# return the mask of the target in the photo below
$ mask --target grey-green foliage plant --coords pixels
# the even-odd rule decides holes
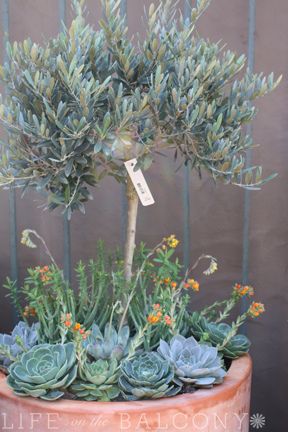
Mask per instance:
[[[85,361],[83,365],[79,368],[79,378],[73,383],[69,389],[70,392],[80,399],[90,401],[110,401],[118,397],[120,393],[120,390],[118,386],[119,370],[119,366],[116,358],[106,360],[100,359],[96,361],[92,362]]]
[[[280,80],[274,81],[273,73],[267,78],[262,74],[254,74],[245,69],[245,57],[224,49],[222,45],[199,37],[195,30],[195,24],[211,0],[197,0],[187,21],[178,10],[178,2],[173,0],[161,0],[158,6],[151,4],[146,17],[146,38],[138,42],[128,36],[125,18],[120,14],[121,0],[102,0],[104,18],[100,22],[100,30],[95,30],[84,21],[83,0],[72,0],[76,15],[69,29],[64,28],[60,34],[41,46],[28,39],[20,43],[8,44],[8,61],[0,70],[0,76],[6,87],[8,94],[0,104],[0,120],[9,132],[9,161],[4,150],[2,155],[1,184],[16,183],[25,187],[30,186],[49,192],[47,204],[50,209],[63,206],[69,217],[76,208],[84,212],[84,203],[91,198],[88,186],[98,184],[105,175],[113,176],[118,182],[126,184],[128,201],[128,222],[125,252],[125,277],[128,282],[131,278],[134,248],[138,198],[124,168],[124,161],[137,157],[139,166],[147,170],[160,150],[170,149],[190,168],[199,172],[206,171],[215,179],[256,190],[264,181],[261,167],[245,167],[245,152],[254,145],[243,127],[255,117],[256,111],[253,101],[274,89]]]
[[[7,368],[10,364],[18,359],[20,355],[27,351],[31,348],[38,343],[38,336],[39,324],[37,323],[30,326],[25,322],[20,321],[14,328],[11,334],[0,334],[0,363]]]
[[[200,344],[192,337],[186,338],[180,335],[177,335],[171,339],[170,344],[163,340],[161,340],[158,350],[159,354],[173,365],[176,377],[182,382],[186,384],[191,384],[198,387],[210,387],[216,384],[222,383],[226,373],[224,369],[222,360],[218,354],[217,348],[209,346],[205,344]]]
[[[104,360],[113,359],[120,361],[124,356],[128,354],[129,348],[129,341],[130,331],[128,326],[124,326],[117,332],[111,323],[107,323],[104,330],[104,333],[102,333],[98,325],[94,323],[91,328],[91,332],[84,344],[88,354],[97,360],[100,359]]]
[[[209,321],[199,313],[195,312],[190,316],[189,321],[191,332],[198,340],[202,340],[218,348],[226,358],[234,359],[243,355],[249,351],[251,343],[245,335],[241,334],[231,335],[231,337],[227,338],[231,331],[231,326],[226,323],[215,323]]]
[[[30,396],[50,401],[61,398],[64,394],[64,390],[72,384],[76,377],[77,373],[76,355],[75,348],[73,343],[57,344],[53,345],[47,344],[43,344],[35,346],[21,356],[19,360],[12,364],[9,369],[9,375],[7,380],[8,384],[17,396]]]
[[[145,352],[143,353],[138,353],[131,359],[124,360],[121,365],[121,374],[119,380],[119,384],[122,395],[125,399],[130,401],[144,399],[156,399],[166,397],[174,396],[181,390],[181,386],[174,383],[174,373],[168,361],[163,359],[157,352]]]

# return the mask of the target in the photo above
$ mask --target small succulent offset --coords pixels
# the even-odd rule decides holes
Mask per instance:
[[[90,401],[110,401],[118,397],[120,393],[120,390],[118,386],[119,370],[119,366],[117,360],[114,358],[109,361],[100,359],[92,363],[85,362],[79,370],[79,375],[80,379],[76,380],[71,386],[69,390],[79,399]]]
[[[231,359],[235,359],[245,354],[249,351],[251,344],[250,340],[244,335],[240,334],[235,335],[229,339],[227,337],[231,331],[231,326],[226,323],[218,323],[210,322],[202,316],[195,312],[192,314],[190,324],[191,322],[191,330],[194,336],[198,339],[202,339],[216,347],[220,348],[221,353],[227,358]]]
[[[38,323],[34,324],[30,327],[28,324],[21,320],[15,327],[12,332],[11,335],[7,334],[0,334],[0,362],[4,367],[8,367],[13,361],[16,361],[21,354],[36,345],[38,341],[38,331],[39,325]]]
[[[105,360],[110,359],[115,359],[119,361],[128,354],[129,344],[129,339],[130,333],[128,325],[123,327],[117,333],[116,329],[109,323],[107,323],[103,334],[98,326],[94,323],[92,326],[90,335],[85,342],[84,346],[89,354],[96,360],[101,359]]]
[[[179,335],[173,337],[169,344],[161,339],[158,350],[159,354],[173,365],[176,377],[182,382],[186,384],[191,384],[198,387],[210,387],[216,384],[222,383],[226,373],[222,366],[222,361],[216,348],[206,345],[201,345],[192,337],[186,338]]]
[[[181,386],[180,386],[174,382],[174,372],[169,363],[169,361],[165,360],[156,352],[146,352],[135,355],[135,358],[124,360],[121,366],[121,375],[119,379],[119,385],[123,398],[129,401],[133,401],[143,399],[155,399],[174,396],[181,390]]]
[[[64,394],[63,390],[70,386],[75,379],[77,374],[76,355],[75,348],[73,343],[62,344],[57,344],[53,345],[47,344],[42,344],[35,346],[27,352],[22,355],[19,360],[9,367],[10,374],[7,380],[8,384],[18,396],[30,396],[50,401],[61,398]]]

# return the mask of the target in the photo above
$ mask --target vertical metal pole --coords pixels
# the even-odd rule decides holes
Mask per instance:
[[[184,166],[183,190],[183,252],[184,270],[188,269],[190,264],[190,255],[191,257],[190,248],[191,240],[190,217],[190,170],[189,166]],[[185,0],[184,7],[184,18],[189,19],[191,11],[191,0]]]
[[[122,248],[124,248],[126,238],[127,220],[127,208],[128,210],[126,191],[126,184],[121,184],[121,202],[120,223],[120,227],[121,233],[120,237],[121,243]],[[127,25],[127,0],[121,0],[121,6],[120,10],[122,18],[123,17],[125,17],[126,23]]]
[[[71,275],[72,271],[71,260],[71,231],[70,222],[65,214],[63,217],[63,234],[64,266],[64,277],[66,281],[71,282]],[[62,28],[62,22],[65,23],[66,21],[66,0],[59,0],[59,30],[63,29]]]
[[[12,185],[9,190],[9,227],[10,261],[10,276],[13,281],[18,281],[18,269],[17,232],[17,219],[16,200],[16,196],[15,189]],[[9,0],[2,0],[2,25],[4,34],[3,43],[3,56],[4,64],[8,59],[6,49],[6,44],[9,39]],[[13,316],[12,318],[15,325],[17,319],[17,315],[15,310],[13,310]],[[9,156],[9,147],[7,150]]]
[[[250,246],[249,238],[250,226],[251,191],[245,189],[244,196],[243,228],[243,240],[242,263],[242,284],[248,284],[249,278],[249,268]],[[253,73],[254,68],[255,56],[255,41],[256,19],[256,0],[249,0],[248,30],[248,68],[250,73]],[[251,165],[252,157],[251,150],[248,150],[247,153],[246,165],[249,166]],[[253,131],[252,124],[247,125],[247,133],[252,137]],[[247,301],[243,297],[242,306],[242,312],[246,311],[247,305]],[[243,332],[247,331],[244,325]]]

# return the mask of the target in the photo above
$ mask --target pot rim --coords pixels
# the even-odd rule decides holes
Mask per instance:
[[[30,397],[22,397],[16,396],[6,383],[5,375],[0,371],[0,407],[3,400],[8,399],[16,404],[21,401],[21,405],[30,408],[47,411],[48,407],[50,412],[60,412],[70,414],[93,414],[93,415],[117,412],[122,412],[129,413],[148,410],[151,411],[158,411],[165,406],[165,410],[170,409],[180,408],[185,405],[189,405],[193,404],[193,409],[197,410],[197,405],[200,409],[202,405],[210,406],[231,398],[235,395],[243,383],[249,379],[249,384],[252,371],[252,360],[249,354],[247,354],[233,361],[222,384],[215,386],[211,389],[200,389],[193,393],[187,393],[169,398],[131,402],[98,402],[66,400],[64,399],[53,402],[44,401]]]

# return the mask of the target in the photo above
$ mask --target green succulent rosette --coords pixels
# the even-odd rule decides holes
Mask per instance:
[[[104,333],[102,333],[98,325],[94,323],[91,329],[91,333],[87,339],[84,343],[84,346],[90,356],[91,356],[96,360],[101,359],[106,360],[114,358],[119,361],[128,354],[130,338],[130,331],[128,326],[124,326],[117,332],[115,328],[109,323],[106,324],[104,331]]]
[[[192,333],[198,340],[203,339],[207,342],[211,343],[211,345],[216,347],[222,345],[227,336],[231,330],[231,326],[226,323],[218,323],[209,322],[206,318],[201,316],[199,313],[195,312],[192,315],[190,319],[190,328]],[[225,346],[221,348],[221,352],[225,357],[233,360],[245,354],[249,351],[251,344],[250,340],[246,336],[241,334],[238,334],[230,338],[225,345]]]
[[[119,386],[121,390],[121,393],[125,400],[132,401],[143,399],[155,399],[173,396],[177,394],[181,390],[181,386],[180,386],[174,382],[174,372],[168,361],[163,359],[157,352],[146,352],[145,353],[137,354],[134,358],[124,361],[121,366],[121,375],[119,379]]]
[[[79,378],[71,386],[69,390],[79,399],[90,401],[110,401],[118,397],[120,392],[118,385],[119,371],[119,366],[117,360],[114,358],[109,361],[100,359],[91,363],[85,362],[79,371]]]
[[[70,386],[75,379],[77,374],[76,356],[74,343],[68,343],[66,344],[55,344],[57,345],[43,344],[37,345],[22,355],[20,359],[11,365],[9,369],[8,384],[17,395],[22,396],[30,396],[50,401],[61,398],[64,394],[63,390]]]

